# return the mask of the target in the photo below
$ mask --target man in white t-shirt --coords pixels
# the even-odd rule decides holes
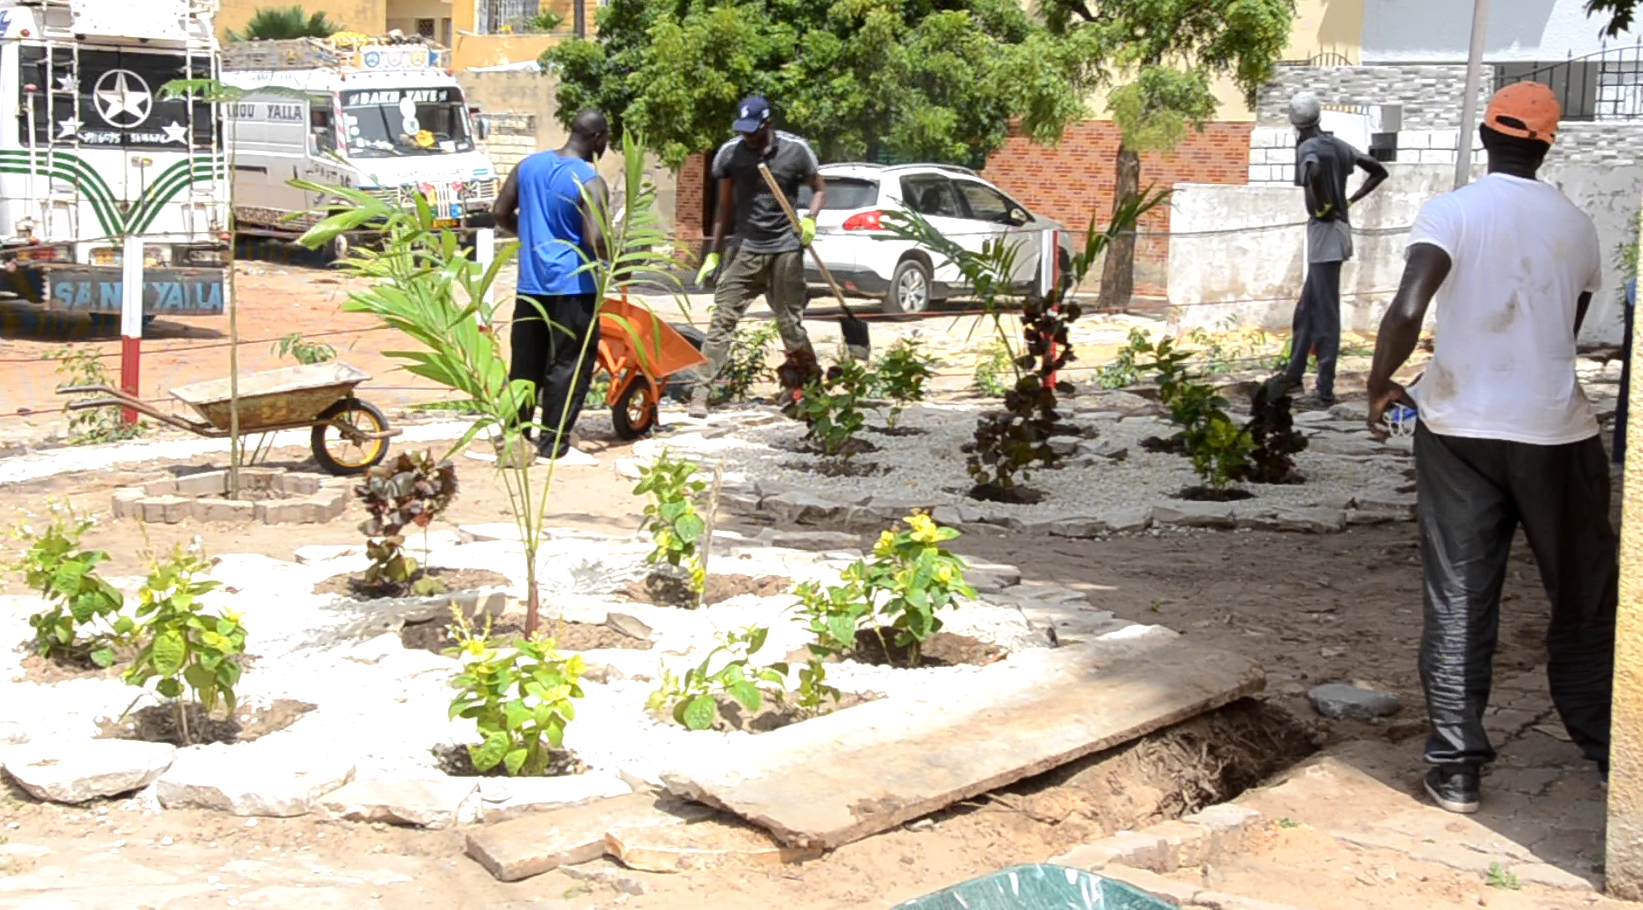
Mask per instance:
[[[1514,533],[1522,525],[1553,607],[1546,640],[1551,696],[1572,741],[1607,775],[1617,582],[1617,538],[1609,522],[1610,479],[1597,421],[1575,375],[1576,337],[1600,278],[1601,252],[1594,223],[1555,188],[1535,179],[1560,122],[1560,106],[1547,86],[1525,81],[1498,91],[1486,109],[1480,132],[1489,160],[1487,177],[1425,203],[1411,231],[1402,283],[1381,325],[1369,385],[1371,430],[1381,431],[1383,414],[1400,401],[1419,409],[1414,448],[1426,597],[1420,668],[1431,727],[1425,746],[1427,792],[1442,808],[1460,813],[1478,810],[1480,768],[1495,757],[1483,724],[1499,617],[1499,600]],[[1427,305],[1437,298],[1435,354],[1423,375],[1406,390],[1391,379],[1415,348]]]

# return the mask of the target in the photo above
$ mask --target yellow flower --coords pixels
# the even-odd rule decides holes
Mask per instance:
[[[883,531],[875,544],[874,551],[875,555],[882,556],[888,555],[893,550],[895,539],[895,535],[890,531]]]
[[[912,539],[917,542],[927,544],[936,542],[938,531],[938,527],[928,515],[922,514],[914,514],[904,519],[905,523],[912,529]]]
[[[486,647],[484,641],[471,639],[464,644],[464,650],[470,657],[480,658],[485,655]]]
[[[950,567],[946,565],[941,565],[936,570],[934,574],[934,580],[942,585],[953,581],[953,573]]]

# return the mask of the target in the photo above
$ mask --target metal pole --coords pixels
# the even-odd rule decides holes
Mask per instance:
[[[140,354],[144,301],[144,261],[143,242],[140,237],[128,235],[124,239],[122,247],[121,348],[121,389],[134,397],[140,397]],[[128,426],[137,423],[138,413],[129,407],[121,410],[121,423]]]
[[[1473,16],[1471,29],[1467,73],[1461,115],[1460,131],[1456,151],[1455,189],[1459,189],[1469,182],[1472,163],[1473,136],[1477,128],[1477,100],[1481,84],[1481,74],[1489,0],[1473,0]]]

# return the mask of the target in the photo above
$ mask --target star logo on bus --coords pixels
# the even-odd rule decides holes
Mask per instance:
[[[125,69],[115,69],[104,73],[95,83],[92,94],[97,113],[109,125],[119,128],[130,128],[140,125],[148,119],[153,105],[153,95],[145,81],[135,73]]]
[[[184,143],[188,128],[172,120],[172,122],[161,128],[163,134],[165,143]]]

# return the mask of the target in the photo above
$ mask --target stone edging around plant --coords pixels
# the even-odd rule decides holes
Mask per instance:
[[[177,524],[191,519],[201,521],[261,522],[267,524],[321,523],[339,517],[345,510],[352,483],[350,479],[314,473],[292,472],[266,468],[243,468],[238,472],[242,489],[273,493],[279,498],[263,500],[232,500],[220,498],[227,494],[229,474],[227,470],[210,471],[118,489],[113,493],[112,508],[115,518],[132,517],[148,523]]]
[[[771,516],[779,526],[877,527],[894,522],[915,508],[929,510],[937,523],[962,529],[986,526],[1072,538],[1092,538],[1112,533],[1142,532],[1150,528],[1246,529],[1311,533],[1336,533],[1354,526],[1416,519],[1416,495],[1383,491],[1302,506],[1270,506],[1256,499],[1222,503],[1167,499],[1148,507],[1122,508],[1087,516],[1060,516],[1026,520],[989,509],[985,502],[968,502],[952,505],[899,497],[864,496],[847,502],[786,486],[727,484],[721,493],[720,506],[744,513],[759,513]]]

